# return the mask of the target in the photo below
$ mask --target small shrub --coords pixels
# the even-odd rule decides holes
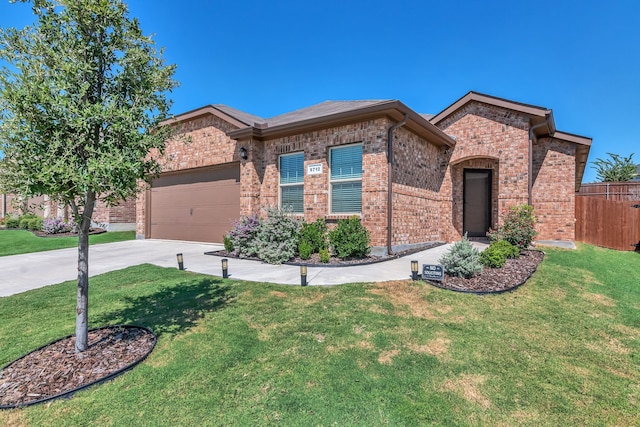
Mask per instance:
[[[227,234],[223,236],[223,243],[224,247],[227,252],[232,253],[234,252],[234,245],[232,240],[229,235],[230,234]]]
[[[461,241],[455,243],[443,256],[439,261],[443,266],[446,272],[453,276],[469,278],[482,270],[482,265],[480,262],[480,252],[472,246],[465,233]]]
[[[66,233],[72,231],[73,225],[64,221],[62,218],[49,218],[44,220],[41,228],[45,233],[49,234],[53,234]]]
[[[328,247],[327,238],[328,231],[326,223],[323,218],[318,218],[315,222],[302,224],[302,227],[299,233],[298,238],[300,243],[305,241],[311,245],[311,253],[316,253],[323,249]]]
[[[297,247],[297,238],[301,225],[301,221],[292,216],[288,210],[283,210],[276,208],[269,208],[267,211],[267,217],[261,223],[255,238],[256,249],[258,257],[264,261],[271,264],[278,264],[287,261],[295,256]]]
[[[494,248],[494,250],[498,250],[503,253],[505,257],[511,259],[520,257],[520,252],[519,248],[513,245],[505,240],[497,240],[499,241],[492,242],[490,246]]]
[[[354,257],[363,257],[368,255],[370,250],[369,244],[370,240],[368,231],[361,223],[360,219],[356,216],[353,216],[348,219],[343,219],[339,220],[335,228],[329,232],[329,238],[335,254],[339,257],[343,259]]]
[[[298,250],[300,258],[304,260],[308,260],[313,252],[313,247],[311,243],[306,240],[302,240],[298,245]]]
[[[483,251],[480,256],[480,262],[484,265],[493,268],[500,268],[505,265],[507,258],[516,258],[520,255],[519,249],[508,242],[504,240],[499,240],[491,243],[490,246]]]
[[[28,229],[33,231],[40,230],[42,229],[43,223],[43,219],[39,217],[37,217],[29,220],[28,221]]]
[[[497,230],[491,230],[488,235],[492,241],[504,240],[521,249],[526,249],[530,244],[537,234],[535,227],[537,220],[533,213],[533,207],[526,204],[509,208],[504,218],[503,223]]]
[[[241,257],[250,257],[257,254],[257,250],[255,241],[261,222],[259,218],[255,215],[251,215],[242,217],[234,222],[232,229],[228,234],[230,240],[237,255]]]
[[[7,229],[16,229],[20,227],[19,223],[20,223],[19,217],[15,217],[11,216],[12,217],[6,217],[5,221],[5,225]]]
[[[492,245],[490,246],[480,253],[480,262],[485,266],[492,268],[499,268],[503,267],[506,262],[506,257],[502,251],[498,250]]]
[[[330,259],[330,254],[328,249],[326,248],[319,250],[319,258],[321,263],[329,263]]]

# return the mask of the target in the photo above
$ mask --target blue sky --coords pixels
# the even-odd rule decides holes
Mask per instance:
[[[259,116],[269,117],[331,99],[398,99],[419,113],[437,113],[471,90],[553,109],[558,130],[593,137],[590,162],[611,152],[626,156],[634,152],[635,163],[640,163],[639,109],[640,83],[640,4],[637,0],[525,2],[517,1],[333,1],[282,1],[129,0],[131,16],[138,17],[145,32],[154,34],[157,45],[165,47],[166,62],[178,64],[176,76],[181,85],[172,95],[175,115],[211,103],[223,103]],[[30,7],[0,0],[0,26],[22,27],[33,20]],[[588,164],[583,182],[595,181],[595,171]]]

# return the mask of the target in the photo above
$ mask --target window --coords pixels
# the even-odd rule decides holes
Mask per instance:
[[[281,155],[279,158],[280,182],[280,208],[290,208],[295,213],[304,213],[303,197],[304,179],[304,153],[295,153],[293,154]]]
[[[339,147],[330,149],[330,172],[331,194],[331,213],[360,213],[362,204],[362,144]]]

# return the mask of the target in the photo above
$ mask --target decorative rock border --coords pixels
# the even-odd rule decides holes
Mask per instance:
[[[157,337],[155,333],[146,327],[131,325],[110,325],[89,330],[88,332],[99,331],[99,330],[120,328],[127,329],[135,329],[142,330],[151,335],[153,339],[152,347],[143,355],[128,365],[116,371],[112,372],[101,378],[75,388],[52,396],[48,396],[42,399],[11,405],[0,405],[0,410],[7,409],[13,409],[22,407],[26,407],[58,399],[65,398],[70,398],[74,394],[78,392],[113,379],[131,369],[147,358],[149,354],[153,351],[157,343]],[[17,362],[32,354],[55,344],[59,342],[75,336],[75,333],[53,341],[27,353],[4,366],[0,369],[0,373]]]

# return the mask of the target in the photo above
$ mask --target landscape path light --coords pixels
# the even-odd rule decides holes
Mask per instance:
[[[182,253],[178,253],[177,255],[177,259],[179,270],[184,270],[183,254]]]
[[[412,280],[416,281],[417,279],[418,281],[418,261],[416,260],[412,260],[411,263]]]
[[[222,264],[222,274],[224,279],[227,279],[228,277],[228,259],[224,258],[221,260]]]

